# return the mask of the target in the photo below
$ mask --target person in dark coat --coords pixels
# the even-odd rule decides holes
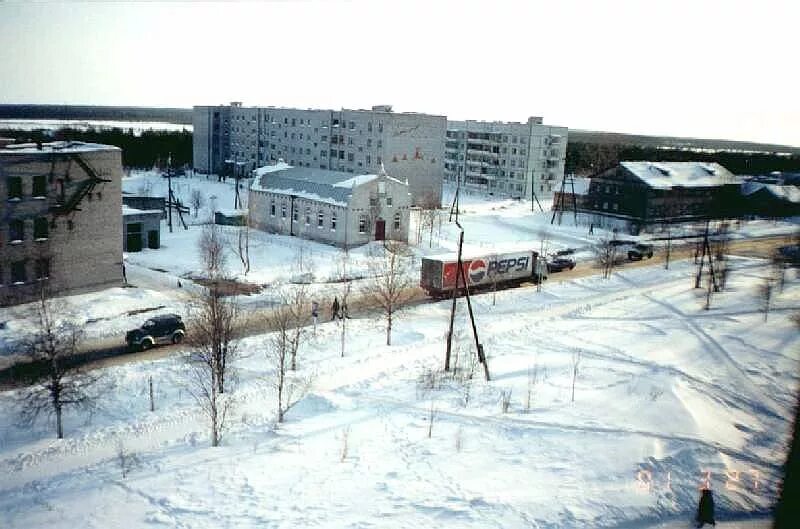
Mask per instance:
[[[333,321],[339,314],[339,310],[340,306],[339,305],[338,299],[339,298],[335,297],[331,309],[331,321]]]
[[[698,528],[702,527],[707,523],[715,526],[713,494],[710,489],[703,489],[699,503],[696,519]]]

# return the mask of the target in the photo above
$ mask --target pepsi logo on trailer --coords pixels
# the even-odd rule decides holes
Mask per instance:
[[[487,273],[487,264],[485,260],[481,259],[474,259],[470,264],[468,269],[468,273],[470,280],[473,284],[476,284],[483,280]]]

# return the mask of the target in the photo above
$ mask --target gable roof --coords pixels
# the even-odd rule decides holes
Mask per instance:
[[[650,187],[658,189],[670,189],[674,187],[715,187],[727,184],[737,183],[738,179],[729,171],[718,163],[712,162],[658,162],[636,161],[624,161],[619,164]]]
[[[347,172],[303,167],[294,167],[282,162],[275,165],[258,168],[254,172],[255,177],[251,186],[251,190],[290,195],[340,206],[347,206],[354,188],[377,179],[380,175],[372,174],[355,175]],[[399,183],[399,181],[386,175],[381,176]]]
[[[746,182],[742,184],[742,195],[749,196],[762,191],[771,195],[780,200],[797,204],[800,204],[800,189],[792,185],[785,185],[767,184],[759,182]]]

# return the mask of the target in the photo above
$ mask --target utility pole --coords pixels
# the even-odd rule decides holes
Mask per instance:
[[[172,198],[173,196],[171,184],[171,179],[172,175],[171,168],[171,153],[169,153],[167,163],[168,196],[167,200],[168,208],[168,224],[170,233],[174,232],[173,231],[172,216]]]

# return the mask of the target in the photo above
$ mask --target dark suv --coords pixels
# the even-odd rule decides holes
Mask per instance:
[[[652,258],[653,254],[653,245],[641,243],[637,243],[628,249],[628,256],[629,260],[640,260],[645,257]]]
[[[141,327],[127,332],[126,337],[126,343],[130,349],[146,350],[157,344],[179,343],[185,338],[185,326],[179,315],[173,314],[156,316],[147,320]]]

